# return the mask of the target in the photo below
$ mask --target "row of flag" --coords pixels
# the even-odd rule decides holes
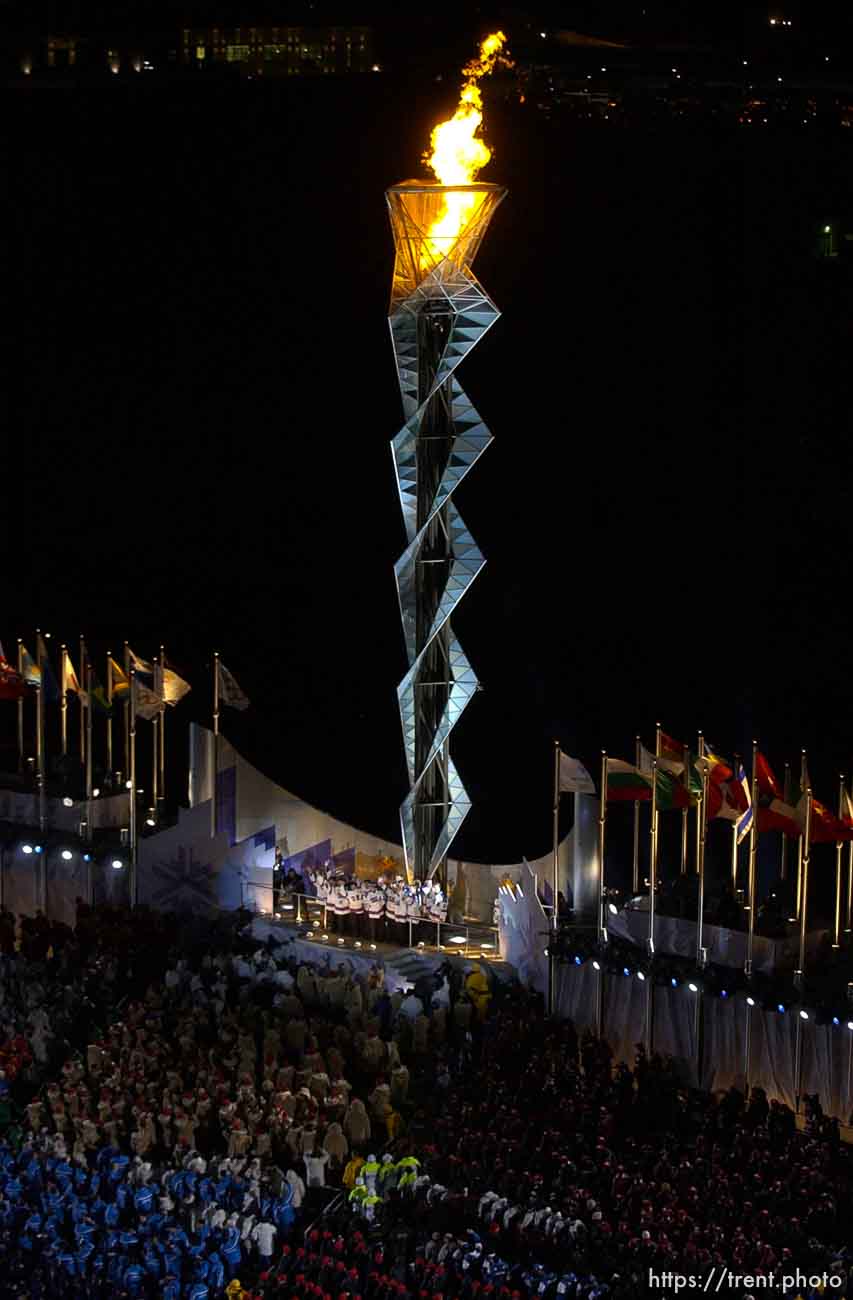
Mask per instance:
[[[128,647],[124,667],[111,654],[107,658],[107,682],[105,687],[89,664],[85,683],[80,681],[67,648],[62,646],[59,680],[53,670],[44,638],[39,633],[36,643],[36,654],[32,656],[23,643],[19,645],[18,668],[9,662],[0,642],[0,700],[24,700],[32,689],[41,690],[46,703],[60,704],[71,695],[76,696],[81,706],[111,717],[114,702],[124,703],[130,699],[131,669],[135,674],[135,706],[137,715],[147,720],[153,720],[165,706],[175,706],[191,691],[191,685],[166,661],[149,661],[137,655]],[[250,702],[234,677],[217,657],[216,662],[218,697],[221,703],[238,710],[246,710]],[[87,660],[83,645],[82,658]]]
[[[707,771],[707,820],[721,818],[735,824],[738,844],[751,832],[754,820],[757,832],[778,831],[796,838],[804,833],[807,801],[811,783],[803,754],[799,798],[795,804],[786,796],[766,757],[756,749],[753,781],[748,778],[742,763],[734,764],[703,741],[703,754],[697,755],[665,733],[659,732],[656,754],[639,743],[635,763],[606,756],[607,802],[651,802],[653,793],[658,813],[696,806],[703,794],[704,776]],[[837,843],[853,841],[853,798],[845,788],[838,816],[812,795],[810,843]],[[560,752],[559,791],[596,794],[595,782],[581,762]]]

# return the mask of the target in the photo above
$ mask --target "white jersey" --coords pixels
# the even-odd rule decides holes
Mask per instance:
[[[350,913],[361,913],[364,909],[363,893],[360,887],[354,887],[347,890],[347,900]]]

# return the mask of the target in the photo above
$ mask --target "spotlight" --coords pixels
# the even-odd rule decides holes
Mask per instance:
[[[630,976],[630,969],[626,966],[624,967],[623,968],[623,975],[627,977]]]
[[[38,844],[34,846],[34,852],[37,854],[41,854],[43,850],[42,851],[42,846]]]
[[[748,996],[746,1000],[748,1006],[752,1007],[755,1006],[755,1000],[752,996]]]
[[[614,914],[614,915],[618,914],[618,909],[616,905],[612,902],[608,904],[610,913]]]
[[[593,960],[593,964],[592,962],[593,967],[596,971],[600,971],[601,969],[600,963],[597,960]]]
[[[677,978],[673,977],[672,977],[670,981],[672,987],[675,988],[678,986],[678,982]]]
[[[727,998],[728,996],[728,991],[725,989],[721,989],[720,994],[721,998]]]
[[[698,992],[698,987],[695,983],[691,982],[688,985],[689,990],[694,993]]]
[[[100,789],[95,787],[92,791],[92,797],[95,798],[99,797],[100,793]]]
[[[575,955],[574,960],[574,964],[578,966],[582,965],[582,957],[579,955]]]
[[[853,1030],[853,1021],[848,1021],[847,1023],[847,1027],[849,1030]]]
[[[84,853],[83,856],[83,861],[86,862],[90,862],[92,856],[88,853]]]
[[[68,807],[73,807],[73,801],[70,797],[66,796],[63,799],[63,806]]]
[[[73,855],[71,851],[66,849],[61,852],[61,856],[64,861],[69,861],[72,859]]]
[[[111,865],[113,869],[118,870],[122,868],[123,864],[121,860],[117,858],[112,860]]]
[[[646,976],[642,971],[637,971],[637,977],[641,982],[645,982]]]
[[[33,854],[33,849],[31,845],[25,843],[22,847],[22,852],[27,855]]]
[[[837,1027],[840,1025],[840,1018],[837,1016],[832,1016],[832,1024]]]
[[[777,1011],[781,1014],[785,1014],[785,1008],[784,1004],[780,1003],[777,1006]]]
[[[805,1010],[800,1010],[799,1014],[801,1019],[805,1020],[809,1020],[809,1013]]]

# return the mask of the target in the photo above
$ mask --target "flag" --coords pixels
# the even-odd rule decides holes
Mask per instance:
[[[126,698],[129,690],[129,679],[123,670],[114,659],[110,656],[109,663],[111,672],[112,686],[112,695],[114,699],[121,699]]]
[[[100,682],[93,668],[90,672],[90,685],[89,698],[94,709],[98,712],[105,716],[111,716],[112,712],[111,705],[107,698],[105,687]]]
[[[656,771],[656,803],[658,811],[671,811],[676,809],[689,807],[690,801],[689,793],[683,785],[677,781],[671,772],[660,767],[660,759],[655,767],[655,757],[646,747],[640,745],[640,772],[650,779],[652,772]]]
[[[62,685],[63,695],[70,691],[78,695],[82,693],[80,684],[77,677],[69,654],[67,649],[63,648],[62,653]]]
[[[46,702],[54,704],[60,703],[60,690],[49,660],[48,653],[44,638],[40,634],[37,640],[37,657],[41,672],[43,694]]]
[[[21,674],[25,682],[28,686],[39,687],[42,681],[42,675],[40,666],[22,644],[21,647]]]
[[[853,840],[853,824],[839,818],[830,812],[828,808],[812,796],[812,811],[810,833],[811,844],[824,843],[835,843]],[[797,805],[796,816],[801,829],[805,826],[807,794],[803,794]]]
[[[190,684],[172,669],[164,666],[161,670],[161,679],[162,693],[166,704],[174,706],[191,690]]]
[[[684,755],[685,747],[666,733],[660,731],[659,738],[658,766],[675,776],[681,776],[684,771]]]
[[[6,660],[0,653],[0,700],[8,700],[13,701],[21,699],[26,695],[27,688],[23,678]]]
[[[134,683],[134,691],[135,711],[137,716],[150,721],[160,713],[163,701],[162,696],[156,691],[149,688],[137,678]]]
[[[606,761],[607,787],[606,797],[608,801],[650,801],[652,796],[651,780],[637,767],[620,760],[607,757]]]
[[[756,757],[756,777],[759,794],[771,796],[778,799],[782,798],[783,792],[765,757],[758,751]]]
[[[227,669],[221,661],[217,661],[219,676],[219,700],[225,705],[241,711],[245,710],[250,706],[250,702],[231,673]]]
[[[589,773],[580,761],[573,758],[560,751],[559,756],[559,791],[587,794],[595,794],[595,785]]]
[[[707,762],[709,770],[709,779],[712,784],[720,784],[731,780],[734,774],[732,766],[706,744],[704,746],[703,758]],[[701,758],[699,762],[701,772]]]
[[[135,669],[137,674],[137,681],[139,681],[140,677],[150,679],[153,683],[154,672],[154,668],[153,664],[140,658],[128,647],[128,655],[130,663],[130,667]]]
[[[783,800],[781,787],[766,758],[758,751],[756,763],[756,774],[758,790],[758,805],[756,811],[756,825],[759,833],[777,831],[796,837],[801,834],[801,828],[798,821],[796,808]]]
[[[752,827],[755,812],[752,802],[750,786],[742,764],[740,763],[737,776],[737,784],[747,805],[745,810],[740,816],[736,824],[737,843],[739,846],[750,832]]]
[[[844,794],[844,820],[853,822],[853,799],[847,789],[845,787]]]

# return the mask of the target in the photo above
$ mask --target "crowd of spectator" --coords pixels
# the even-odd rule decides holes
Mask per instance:
[[[494,981],[488,968],[449,963],[407,989],[390,989],[381,963],[359,969],[298,961],[291,945],[257,944],[234,928],[187,934],[173,917],[80,908],[74,930],[0,916],[0,1014],[4,1059],[18,1064],[7,1076],[0,1160],[0,1289],[20,1300],[66,1297],[226,1300],[360,1297],[364,1300],[526,1300],[530,1297],[629,1300],[650,1294],[649,1272],[705,1279],[713,1268],[762,1279],[800,1270],[827,1278],[823,1297],[850,1295],[851,1242],[846,1210],[853,1178],[850,1149],[813,1105],[803,1133],[791,1112],[759,1091],[712,1096],[683,1088],[672,1062],[637,1050],[634,1062],[614,1064],[606,1043],[545,1016],[539,997]]]

